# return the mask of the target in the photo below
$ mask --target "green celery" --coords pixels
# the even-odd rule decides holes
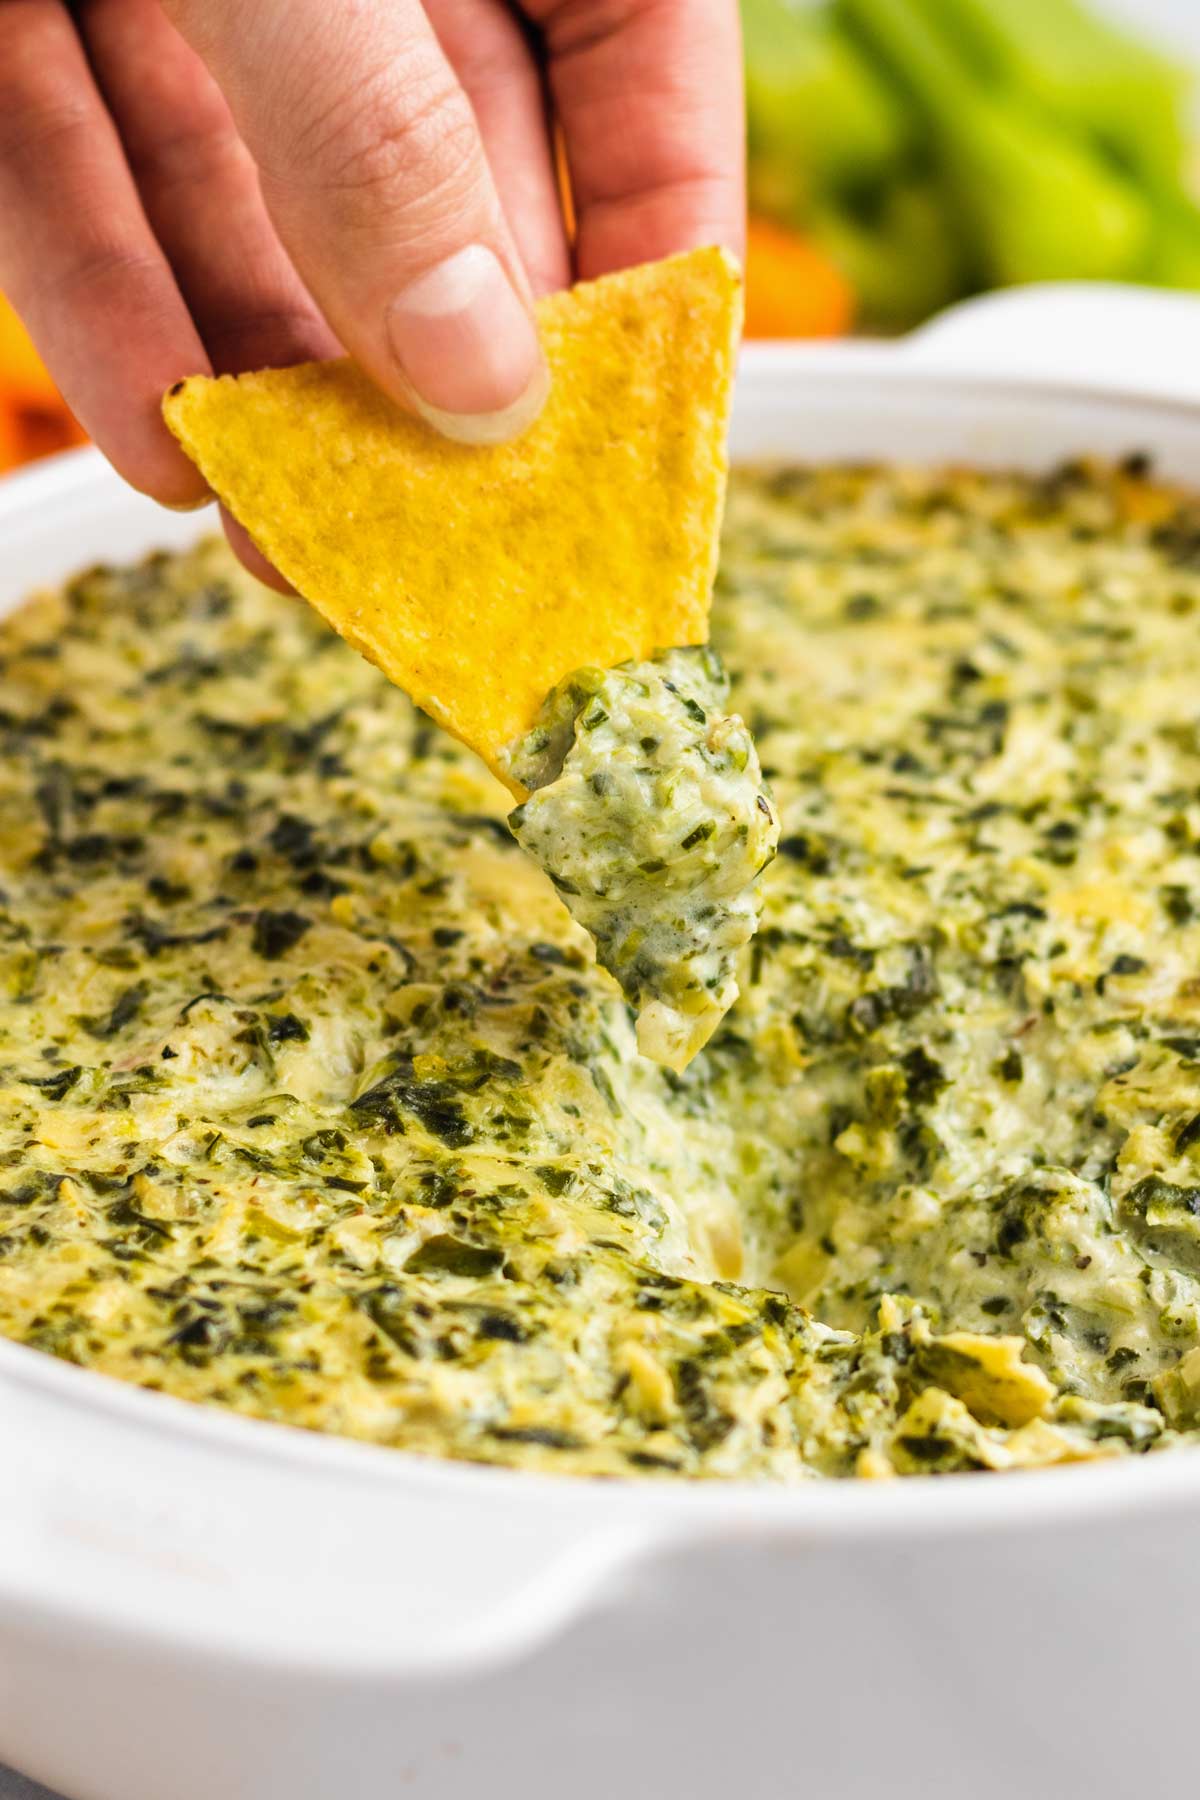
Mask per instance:
[[[787,0],[742,0],[751,192],[752,202],[761,209],[802,224],[811,196],[831,191],[860,190],[884,178],[902,155],[911,128],[901,101],[854,44],[847,42],[825,13],[789,5]]]
[[[1137,276],[1143,269],[1152,226],[1149,205],[1130,183],[1083,144],[1010,96],[996,94],[963,65],[910,0],[838,0],[838,15],[892,73],[924,115],[943,177],[959,203],[962,228],[972,240],[987,280],[998,284],[1070,278],[1119,279]]]
[[[1146,273],[1147,279],[1159,285],[1180,289],[1200,290],[1200,210],[1187,198],[1171,196],[1159,199],[1155,208],[1155,226]]]
[[[1054,121],[1089,135],[1136,175],[1157,184],[1178,185],[1187,149],[1185,111],[1189,72],[1092,13],[1075,0],[927,0],[919,5],[979,73],[1001,82],[1042,109]]]
[[[893,331],[908,328],[965,293],[971,285],[954,219],[948,216],[944,198],[932,180],[912,176],[895,181],[879,194],[868,212],[829,201],[815,207],[810,227],[813,236],[843,273],[856,293],[860,322],[870,329]]]

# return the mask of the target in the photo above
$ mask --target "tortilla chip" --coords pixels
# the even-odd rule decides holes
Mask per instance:
[[[164,399],[165,420],[213,488],[274,564],[338,631],[438,721],[497,767],[498,753],[529,727],[554,683],[578,668],[646,657],[659,648],[705,642],[726,473],[725,439],[740,311],[740,280],[732,258],[709,248],[622,272],[543,299],[537,313],[553,386],[543,414],[517,442],[493,447],[461,447],[393,405],[350,360],[181,382]]]

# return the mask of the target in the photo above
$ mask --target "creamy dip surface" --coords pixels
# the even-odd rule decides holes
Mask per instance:
[[[511,837],[505,791],[301,605],[256,588],[220,546],[86,574],[5,624],[0,650],[0,1331],[55,1355],[200,1402],[428,1453],[582,1473],[803,1478],[1029,1466],[1180,1445],[1200,1424],[1200,505],[1155,487],[1135,465],[1030,478],[866,469],[745,471],[733,481],[713,632],[780,816],[779,853],[761,877],[763,925],[735,956],[740,999],[682,1074],[639,1056],[631,1008],[553,886]]]
[[[712,1034],[737,997],[737,957],[754,934],[761,914],[758,878],[775,853],[780,828],[763,783],[756,748],[743,720],[722,710],[730,684],[714,650],[706,648],[668,650],[646,663],[577,672],[550,695],[533,730],[513,748],[508,769],[532,794],[508,819],[516,838],[547,873],[572,915],[592,935],[600,964],[614,975],[635,1010],[639,1051],[680,1072]]]

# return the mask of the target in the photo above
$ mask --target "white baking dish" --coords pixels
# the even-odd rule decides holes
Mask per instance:
[[[1195,1676],[1200,1650],[1200,1454],[1006,1477],[973,1476],[776,1491],[733,1485],[591,1484],[434,1463],[193,1409],[0,1342],[0,1756],[79,1800],[359,1800],[387,1795],[657,1800],[777,1800],[797,1790],[844,1800],[1114,1800],[1193,1787]],[[1112,293],[1105,325],[1061,291],[971,310],[904,348],[757,349],[744,362],[734,445],[739,456],[942,459],[1043,466],[1068,453],[1150,451],[1164,471],[1200,484],[1200,406],[979,373],[1040,340],[1064,369],[1071,354],[1200,338],[1200,311]],[[74,453],[0,485],[0,602],[89,561],[191,540],[202,524],[161,512],[123,488],[92,452]],[[1154,387],[1154,372],[1127,366],[1126,387]]]

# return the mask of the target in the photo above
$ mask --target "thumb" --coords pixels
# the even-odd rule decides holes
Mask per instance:
[[[255,0],[164,0],[165,9],[214,74],[257,166],[267,207],[294,263],[340,340],[381,387],[460,442],[489,443],[515,436],[535,418],[546,397],[547,377],[534,323],[529,287],[503,216],[472,109],[416,0]]]

